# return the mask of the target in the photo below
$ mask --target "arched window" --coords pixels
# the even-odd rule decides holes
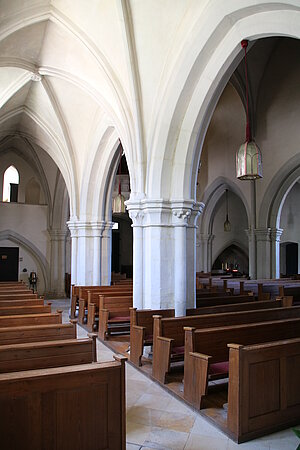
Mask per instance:
[[[19,177],[19,173],[17,169],[12,165],[8,167],[4,174],[3,189],[3,202],[17,202],[18,200],[18,193]]]

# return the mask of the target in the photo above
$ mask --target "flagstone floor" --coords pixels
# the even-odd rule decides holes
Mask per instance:
[[[238,449],[243,450],[296,450],[299,440],[290,428],[243,444],[236,444],[224,434],[209,423],[196,412],[181,401],[176,399],[165,390],[127,362],[126,367],[126,403],[127,423],[126,450],[147,450],[151,449],[166,450],[230,450]],[[97,351],[98,361],[107,361],[113,359],[113,352],[97,340]],[[63,321],[67,322],[69,306],[66,300],[55,300],[53,304],[53,309],[59,308],[63,309]],[[78,325],[78,338],[86,337],[87,331]]]

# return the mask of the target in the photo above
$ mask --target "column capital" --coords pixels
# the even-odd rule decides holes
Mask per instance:
[[[66,238],[67,234],[67,230],[63,229],[48,229],[49,237],[50,235],[51,240],[55,240],[60,241],[58,240],[63,240]]]
[[[255,236],[257,241],[268,241],[268,243],[271,239],[271,229],[269,228],[256,228],[254,231]]]
[[[71,220],[67,222],[67,225],[70,231],[72,239],[74,237],[101,237],[107,223],[108,222],[102,221],[91,221],[75,220]]]
[[[199,242],[202,243],[208,243],[212,241],[214,239],[215,235],[211,234],[201,233],[199,235]]]
[[[132,227],[137,227],[138,225],[140,228],[143,224],[144,215],[143,211],[137,210],[129,210],[129,216],[133,222]]]
[[[134,221],[133,226],[141,226],[146,227],[153,226],[158,227],[162,226],[164,227],[185,226],[194,227],[199,214],[203,211],[204,204],[193,200],[176,200],[150,199],[145,198],[138,200],[129,200],[125,202],[130,218]]]
[[[271,240],[274,242],[280,242],[281,236],[284,230],[280,228],[271,228],[270,230]]]

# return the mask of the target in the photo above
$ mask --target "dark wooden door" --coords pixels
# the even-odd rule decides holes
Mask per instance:
[[[112,230],[112,271],[116,272],[116,273],[120,271],[120,234],[118,230]]]
[[[286,275],[288,276],[298,274],[298,244],[296,243],[288,243],[286,246]]]
[[[0,281],[18,281],[19,263],[19,247],[0,247]]]

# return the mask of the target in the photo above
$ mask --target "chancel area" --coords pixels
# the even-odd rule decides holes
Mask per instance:
[[[0,0],[0,411],[11,411],[0,419],[0,435],[5,434],[6,449],[25,448],[74,449],[167,449],[296,448],[299,440],[292,428],[299,428],[300,418],[300,180],[300,5],[298,1],[216,0]]]

